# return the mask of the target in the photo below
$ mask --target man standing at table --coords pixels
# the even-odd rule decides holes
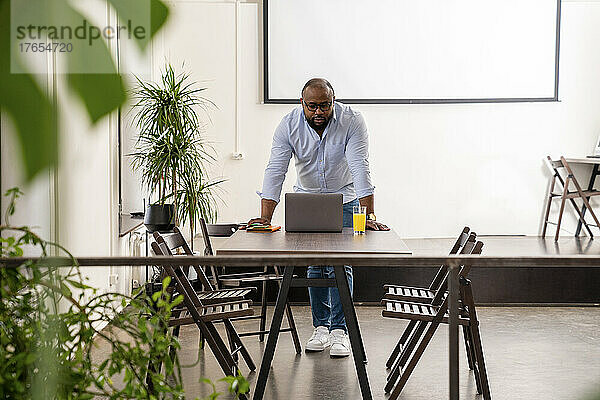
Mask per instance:
[[[297,181],[293,191],[303,193],[343,193],[343,217],[344,227],[352,227],[353,205],[367,206],[367,217],[366,228],[372,230],[390,230],[387,226],[376,221],[374,210],[374,187],[371,182],[368,160],[368,132],[362,115],[348,106],[335,102],[334,89],[326,79],[313,78],[306,83],[301,93],[300,105],[284,117],[274,133],[270,159],[265,171],[261,201],[261,217],[248,221],[270,224],[273,213],[280,198],[282,187],[292,154],[294,155],[297,172]],[[306,351],[322,351],[330,346],[330,357],[346,357],[351,353],[345,320],[338,290],[334,287],[309,287],[314,331],[306,346]],[[334,278],[334,268],[330,266],[310,266],[307,272],[307,278]],[[352,266],[346,266],[347,279],[352,293]]]

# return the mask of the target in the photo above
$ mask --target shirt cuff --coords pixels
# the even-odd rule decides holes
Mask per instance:
[[[374,190],[375,188],[373,185],[372,187],[359,190],[356,190],[356,194],[359,199],[365,197],[369,196],[374,194]]]
[[[274,202],[279,203],[280,200],[278,196],[272,195],[266,194],[268,193],[261,192],[257,190],[256,193],[261,199],[266,199],[276,201]]]

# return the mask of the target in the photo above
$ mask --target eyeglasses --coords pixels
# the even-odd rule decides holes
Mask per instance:
[[[306,103],[303,99],[303,102],[309,111],[314,112],[319,108],[324,112],[329,111],[333,103],[333,101],[324,103],[316,104],[318,103]]]

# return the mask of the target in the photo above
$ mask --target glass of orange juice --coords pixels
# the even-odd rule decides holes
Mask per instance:
[[[366,224],[366,206],[353,206],[353,229],[355,235],[360,235],[365,234]]]

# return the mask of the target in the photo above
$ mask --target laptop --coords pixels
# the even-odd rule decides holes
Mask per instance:
[[[285,228],[286,232],[341,232],[343,225],[343,194],[323,194],[301,193],[285,193]]]

